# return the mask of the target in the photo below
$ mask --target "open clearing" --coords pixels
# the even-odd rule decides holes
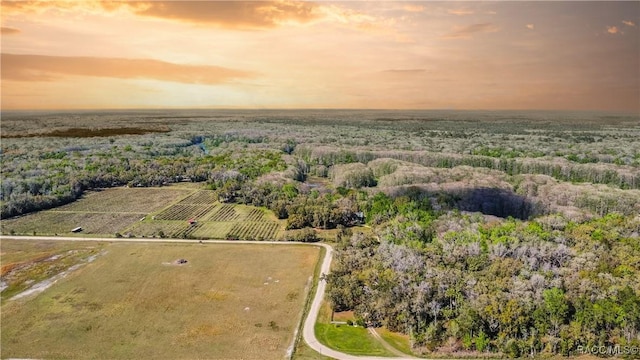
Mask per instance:
[[[103,243],[101,249],[104,254],[70,274],[43,293],[25,299],[4,301],[2,307],[2,357],[33,358],[187,358],[282,359],[285,355],[301,312],[308,280],[313,273],[320,251],[316,247],[230,244],[149,244]],[[23,259],[29,258],[26,254],[12,255],[11,240],[3,240],[2,260],[8,256]],[[176,259],[187,259],[187,264],[175,265]],[[35,247],[32,252],[42,253],[43,248]],[[66,246],[59,250],[69,251]]]
[[[105,237],[113,237],[116,233],[132,237],[160,237],[210,239],[220,239],[273,240],[280,238],[284,228],[284,221],[277,219],[273,213],[267,210],[243,205],[218,203],[215,192],[181,185],[157,188],[115,188],[92,192],[75,202],[56,208],[2,221],[2,233],[21,235],[70,235],[73,228],[82,227],[82,233]],[[190,225],[190,221],[198,222]]]
[[[78,201],[53,209],[53,211],[92,212],[115,212],[148,213],[153,212],[161,209],[177,199],[186,196],[193,190],[181,189],[174,187],[152,188],[128,188],[120,187],[91,192]]]
[[[17,234],[31,235],[32,234],[69,234],[70,230],[78,226],[82,226],[84,234],[111,235],[123,228],[134,223],[146,214],[136,214],[76,212],[42,211],[14,219],[3,220],[3,229],[10,229],[6,233],[12,230]]]
[[[384,348],[385,347],[362,326],[352,326],[345,324],[334,324],[330,322],[331,312],[329,305],[325,302],[321,308],[318,319],[315,325],[315,333],[319,341],[325,345],[331,348],[347,354],[365,356],[363,355],[389,357],[393,356],[393,353]]]
[[[1,246],[1,254],[0,258],[2,265],[0,274],[1,278],[2,290],[0,297],[2,301],[26,290],[36,284],[49,279],[54,275],[63,272],[76,264],[84,262],[90,257],[99,254],[104,244],[93,242],[66,242],[44,241],[33,242],[15,241],[3,239]]]

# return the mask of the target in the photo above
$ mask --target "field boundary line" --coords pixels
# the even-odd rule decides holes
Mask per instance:
[[[307,281],[304,291],[305,295],[304,304],[302,309],[297,319],[296,323],[296,327],[294,331],[294,335],[291,343],[287,350],[286,354],[285,359],[292,360],[294,355],[296,346],[298,343],[300,336],[300,331],[302,327],[305,316],[304,316],[309,305],[310,293],[314,285],[314,279],[315,271],[314,275],[310,276]]]
[[[161,213],[167,209],[183,200],[199,191],[201,189],[192,189],[191,192],[190,192],[183,197],[179,197],[174,201],[170,203],[166,206],[155,211],[146,213],[145,216],[145,220],[156,215]],[[122,233],[126,233],[131,231],[130,230],[137,224],[135,223],[132,224],[122,229]],[[183,189],[188,191],[191,189]]]
[[[183,200],[194,194],[200,190],[201,189],[194,189],[183,197],[178,197],[175,201],[170,203],[166,206],[153,212],[149,212],[148,215],[156,214],[154,215],[156,215],[163,212],[165,210],[177,204]]]
[[[317,287],[318,283],[320,280],[320,272],[322,264],[322,260],[326,257],[327,249],[324,247],[320,247],[320,251],[319,258],[314,269],[314,272],[310,282],[308,291],[306,291],[304,304],[303,308],[294,337],[290,354],[286,358],[290,360],[294,358],[298,344],[303,335],[303,330],[304,322],[308,315]]]
[[[125,212],[119,211],[115,212],[103,211],[86,211],[64,210],[59,210],[50,209],[46,210],[43,210],[43,212],[66,213],[76,213],[85,214],[89,213],[106,214],[134,214],[147,216],[148,214],[149,213],[141,212]]]

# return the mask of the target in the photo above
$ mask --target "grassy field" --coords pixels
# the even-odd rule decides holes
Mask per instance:
[[[64,271],[77,264],[85,262],[89,258],[99,253],[104,245],[96,242],[64,242],[46,241],[30,242],[2,240],[0,258],[2,265],[0,274],[3,287],[7,287],[0,293],[0,298],[4,301],[29,288],[34,284],[50,278],[54,275]]]
[[[291,343],[296,322],[301,312],[308,280],[313,273],[320,250],[313,247],[260,245],[144,244],[105,243],[101,248],[102,255],[73,272],[43,293],[26,299],[4,301],[2,307],[2,357],[35,358],[217,358],[282,359]],[[49,253],[50,249],[37,248],[20,250],[8,240],[4,240],[1,260],[10,259],[23,261],[29,258],[24,252],[36,254]],[[188,259],[187,264],[175,265],[175,259]],[[60,251],[70,250],[63,246]]]
[[[377,328],[376,330],[383,340],[392,346],[396,349],[404,353],[409,355],[413,355],[411,348],[409,336],[403,334],[390,331],[385,328]]]
[[[394,355],[387,350],[370,334],[366,328],[360,326],[356,327],[344,324],[331,324],[330,321],[331,310],[326,302],[322,307],[315,328],[316,336],[320,342],[329,347],[348,354],[357,355],[392,356]]]
[[[175,238],[273,240],[280,238],[284,228],[284,221],[278,220],[273,213],[267,210],[238,204],[219,204],[213,191],[204,190],[191,184],[181,184],[176,186],[157,188],[114,188],[91,192],[78,201],[56,208],[2,221],[2,233],[21,235],[73,235],[70,230],[79,227],[83,228],[82,234],[88,234],[104,237],[112,237],[118,234],[134,237],[168,237]],[[196,221],[195,225],[188,222]]]
[[[0,256],[3,268],[15,264],[32,261],[37,258],[53,256],[53,255],[84,247],[95,247],[102,243],[90,242],[71,242],[49,241],[19,241],[3,239],[1,243],[0,252]]]
[[[121,187],[119,188],[112,188],[99,191],[90,192],[78,201],[51,210],[54,211],[87,212],[130,213],[149,213],[160,210],[172,202],[178,199],[186,196],[193,192],[192,190],[175,187],[149,188],[131,188]]]
[[[81,226],[84,234],[101,235],[113,235],[117,232],[126,227],[135,223],[146,215],[143,213],[110,213],[76,212],[42,211],[13,219],[3,220],[2,228],[4,233],[13,233],[21,235],[70,235],[72,229]]]
[[[296,349],[293,359],[300,360],[331,360],[332,358],[322,355],[317,352],[309,347],[304,341],[300,341]]]

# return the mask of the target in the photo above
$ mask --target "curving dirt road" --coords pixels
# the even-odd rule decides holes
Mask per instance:
[[[327,347],[319,342],[315,335],[315,325],[325,293],[326,281],[320,279],[308,314],[304,322],[303,331],[303,338],[308,345],[310,347],[322,355],[341,360],[405,360],[411,357],[391,357],[357,356],[343,353]],[[79,237],[58,237],[36,236],[0,236],[0,241],[4,239],[27,240],[79,241],[118,242],[157,243],[198,243],[200,240],[137,238],[101,238]],[[291,245],[318,246],[326,249],[326,253],[322,261],[320,272],[321,276],[329,273],[333,254],[333,248],[327,244],[319,243],[286,242],[282,241],[252,241],[230,240],[202,240],[201,243],[250,244]]]

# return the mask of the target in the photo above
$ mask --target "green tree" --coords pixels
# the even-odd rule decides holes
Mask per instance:
[[[480,331],[478,335],[476,337],[474,341],[475,345],[477,351],[482,352],[486,350],[488,350],[488,346],[490,342],[490,339],[484,331]]]
[[[558,288],[551,288],[553,289],[548,289],[543,292],[544,308],[549,320],[551,326],[549,330],[552,336],[557,336],[560,330],[560,326],[566,322],[569,309],[569,305],[565,297],[564,291]]]

